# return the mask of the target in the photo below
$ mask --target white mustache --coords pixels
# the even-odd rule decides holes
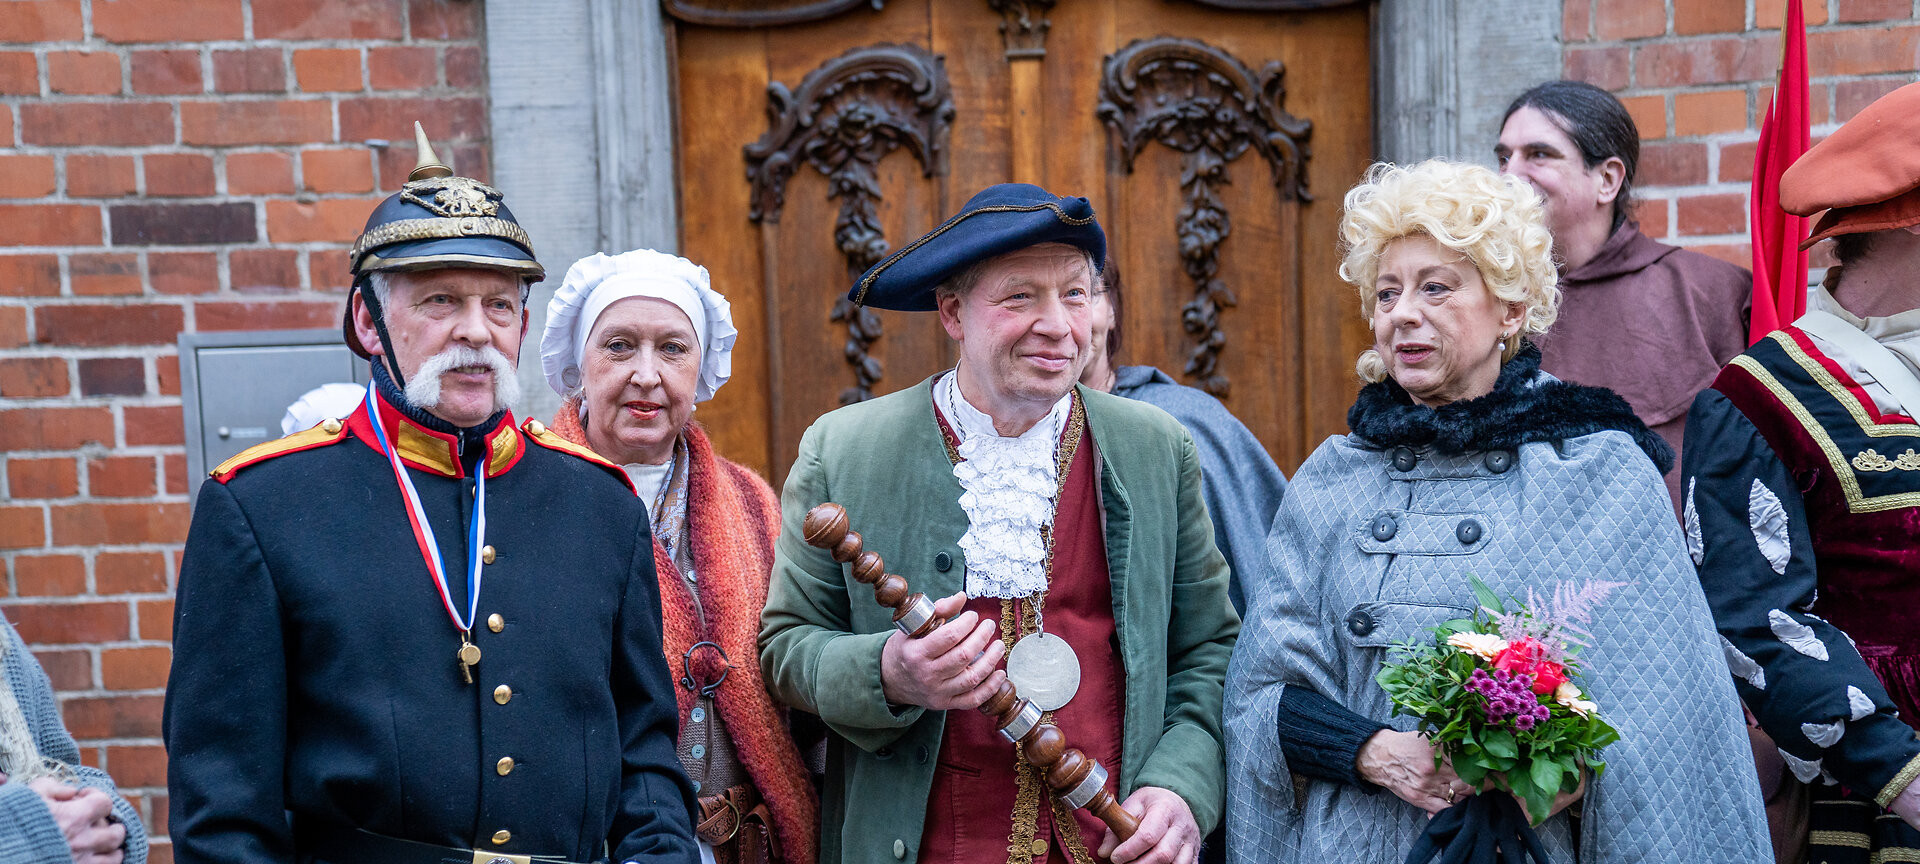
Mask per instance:
[[[424,410],[439,406],[442,396],[441,376],[457,368],[476,366],[488,367],[493,381],[494,396],[492,413],[496,413],[514,404],[520,396],[520,384],[513,365],[499,350],[491,346],[476,348],[463,345],[453,345],[428,359],[407,383],[405,390],[408,401]]]

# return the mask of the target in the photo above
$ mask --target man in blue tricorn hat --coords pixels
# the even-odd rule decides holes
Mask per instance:
[[[1021,183],[981,191],[955,216],[871,268],[849,292],[853,302],[885,309],[936,312],[959,356],[957,366],[914,387],[826,414],[805,433],[782,497],[783,522],[761,634],[764,677],[782,700],[819,715],[830,729],[821,862],[1090,862],[1096,853],[1118,862],[1191,862],[1223,807],[1222,681],[1239,623],[1228,599],[1228,569],[1212,538],[1194,446],[1178,422],[1157,408],[1075,385],[1092,352],[1090,329],[1106,242],[1089,203]],[[1122,843],[1098,820],[1055,799],[1040,772],[978,707],[1007,680],[1078,748],[1107,768],[1139,830]],[[827,554],[801,539],[804,513],[829,500],[843,505],[868,549],[929,598],[944,624],[917,639],[895,632],[891,613]]]
[[[544,275],[526,235],[494,189],[440,166],[416,124],[422,162],[399,192],[379,205],[350,253],[354,281],[344,330],[349,347],[372,360],[373,383],[354,412],[244,452],[218,467],[201,487],[180,571],[165,721],[174,858],[181,862],[328,862],[354,864],[695,861],[690,788],[675,756],[676,706],[661,647],[660,612],[646,516],[620,469],[531,422],[516,428],[511,413],[528,287]]]

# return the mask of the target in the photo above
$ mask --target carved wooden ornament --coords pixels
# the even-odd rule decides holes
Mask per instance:
[[[806,74],[796,92],[777,81],[768,85],[769,131],[744,150],[753,192],[749,216],[755,222],[778,223],[787,183],[800,163],[810,164],[830,180],[829,196],[841,203],[833,236],[846,261],[849,285],[890,251],[877,218],[876,203],[881,197],[876,167],[890,152],[903,147],[919,161],[927,178],[943,172],[954,109],[942,57],[912,45],[883,44],[852,49]],[[842,405],[868,399],[883,372],[881,363],[869,351],[882,334],[881,321],[873,310],[853,304],[842,294],[834,304],[831,320],[847,325],[846,359],[855,372],[856,384],[841,393]]]
[[[1045,54],[1045,40],[1052,23],[1046,16],[1057,0],[988,0],[988,5],[1004,17],[1000,27],[1005,46],[1004,56],[1009,60],[1042,58]]]
[[[1282,110],[1284,66],[1278,61],[1268,63],[1258,76],[1225,51],[1194,40],[1162,37],[1135,41],[1106,59],[1097,114],[1105,123],[1129,174],[1140,151],[1155,140],[1183,154],[1181,184],[1187,199],[1175,222],[1183,265],[1194,286],[1194,296],[1182,309],[1182,326],[1194,342],[1183,372],[1207,392],[1225,398],[1230,384],[1218,365],[1227,338],[1220,326],[1220,309],[1237,305],[1234,293],[1217,277],[1219,248],[1232,231],[1229,215],[1216,190],[1229,182],[1225,167],[1250,148],[1267,162],[1282,200],[1308,201],[1305,168],[1311,124]]]

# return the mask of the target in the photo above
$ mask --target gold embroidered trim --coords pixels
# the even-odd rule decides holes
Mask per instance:
[[[1764,387],[1793,415],[1819,447],[1830,463],[1852,513],[1881,512],[1920,505],[1920,491],[1868,498],[1864,495],[1849,460],[1842,453],[1830,435],[1799,400],[1768,370],[1750,355],[1742,354],[1729,364],[1740,367]],[[1836,380],[1795,345],[1782,332],[1776,331],[1767,337],[1780,343],[1810,374],[1851,412],[1869,435],[1886,436],[1898,434],[1920,435],[1920,427],[1901,424],[1874,424],[1864,415],[1850,393],[1846,393]]]
[[[1906,436],[1920,436],[1920,425],[1896,423],[1877,423],[1869,416],[1857,397],[1784,331],[1774,331],[1767,336],[1780,345],[1789,358],[1809,374],[1815,382],[1845,408],[1864,432],[1872,437]]]
[[[852,303],[862,305],[871,285],[884,271],[906,255],[940,236],[966,219],[979,214],[1001,212],[1030,212],[1046,209],[1051,209],[1062,222],[1077,227],[1094,222],[1096,217],[1090,216],[1081,220],[1068,216],[1057,203],[1048,202],[1040,204],[1020,206],[1006,205],[989,206],[961,213],[886,258],[873,268],[860,282]]]
[[[1053,819],[1056,835],[1060,837],[1071,861],[1075,864],[1094,864],[1094,858],[1087,848],[1072,809],[1056,797],[1051,799]]]
[[[530,239],[522,227],[512,222],[495,217],[448,217],[399,220],[383,224],[364,233],[356,240],[350,252],[350,260],[355,262],[372,249],[395,243],[431,239],[446,239],[468,237],[489,237],[506,240],[530,248]]]
[[[1814,830],[1809,833],[1809,843],[1816,846],[1843,847],[1865,849],[1870,849],[1871,845],[1868,837],[1865,833],[1825,830]]]
[[[1920,756],[1916,756],[1905,765],[1875,797],[1875,801],[1883,808],[1888,807],[1894,799],[1920,776]]]
[[[1869,860],[1871,864],[1889,864],[1889,862],[1898,862],[1898,864],[1912,864],[1912,862],[1920,862],[1920,850],[1902,847],[1877,850],[1873,852]]]
[[[1894,470],[1913,471],[1920,471],[1920,455],[1912,447],[1891,460],[1879,454],[1874,449],[1869,448],[1856,455],[1851,462],[1854,468],[1861,471],[1886,472]]]

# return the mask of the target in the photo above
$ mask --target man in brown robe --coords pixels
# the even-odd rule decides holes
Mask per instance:
[[[1680,453],[1686,413],[1695,395],[1708,387],[1722,366],[1745,349],[1751,303],[1751,273],[1708,255],[1664,244],[1646,236],[1631,219],[1631,189],[1638,158],[1639,135],[1631,116],[1612,94],[1582,82],[1553,81],[1524,92],[1509,106],[1495,152],[1503,171],[1524,179],[1542,195],[1559,265],[1563,295],[1557,324],[1540,342],[1543,370],[1567,381],[1612,389],[1626,399],[1640,418]],[[1678,471],[1664,478],[1678,510]]]

